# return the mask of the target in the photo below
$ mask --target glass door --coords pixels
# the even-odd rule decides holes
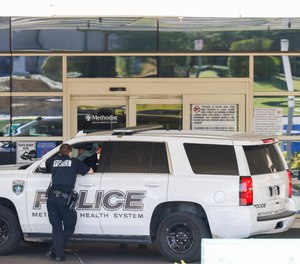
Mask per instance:
[[[89,133],[98,131],[111,130],[117,128],[125,127],[128,125],[127,120],[128,99],[100,99],[84,98],[82,99],[73,99],[71,102],[71,117],[72,115],[71,124],[71,137],[74,137],[77,133],[81,131],[85,133]]]
[[[80,130],[87,133],[97,131],[110,130],[123,127],[149,124],[156,125],[160,124],[166,129],[178,129],[215,131],[242,132],[246,131],[246,120],[245,95],[184,95],[183,99],[177,98],[173,99],[145,98],[145,99],[134,97],[114,99],[92,98],[80,98],[72,99],[70,112],[71,118],[70,134],[73,138]]]
[[[134,107],[132,107],[134,112],[132,116],[136,116],[135,123],[136,121],[136,125],[145,125],[149,124],[154,125],[162,125],[166,129],[177,129],[182,130],[182,99],[137,99],[133,101],[132,99]]]

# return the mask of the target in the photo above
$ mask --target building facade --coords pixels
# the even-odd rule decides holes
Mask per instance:
[[[1,17],[0,24],[0,164],[28,162],[30,150],[35,149],[38,157],[61,142],[74,136],[80,131],[88,132],[146,124],[160,124],[169,129],[195,129],[203,131],[224,131],[275,134],[280,137],[282,150],[292,169],[298,170],[300,146],[300,18],[250,18],[142,17]]]

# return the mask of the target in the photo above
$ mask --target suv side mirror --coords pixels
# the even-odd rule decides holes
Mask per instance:
[[[40,172],[45,172],[43,173],[47,172],[46,162],[44,161],[42,162],[41,162],[38,168]]]

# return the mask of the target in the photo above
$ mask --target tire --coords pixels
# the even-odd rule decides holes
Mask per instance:
[[[21,232],[19,224],[17,217],[13,211],[6,207],[2,206],[0,206],[0,255],[7,255],[13,252],[17,247],[21,239]]]
[[[179,262],[182,260],[186,262],[195,262],[200,260],[201,254],[201,239],[211,237],[210,231],[208,227],[199,216],[193,214],[183,213],[175,213],[170,215],[163,219],[158,228],[156,237],[158,246],[161,253],[167,260],[174,262]]]

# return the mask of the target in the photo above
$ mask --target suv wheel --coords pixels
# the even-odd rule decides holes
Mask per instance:
[[[17,247],[20,241],[21,237],[21,231],[19,225],[18,220],[15,214],[9,208],[2,206],[0,206],[0,255],[4,255],[9,254]]]
[[[209,229],[207,225],[203,221],[200,217],[192,214],[182,213],[176,213],[170,215],[163,220],[160,224],[157,231],[157,241],[161,254],[167,259],[171,261],[179,261],[192,262],[200,260],[201,252],[201,239],[211,237]]]

